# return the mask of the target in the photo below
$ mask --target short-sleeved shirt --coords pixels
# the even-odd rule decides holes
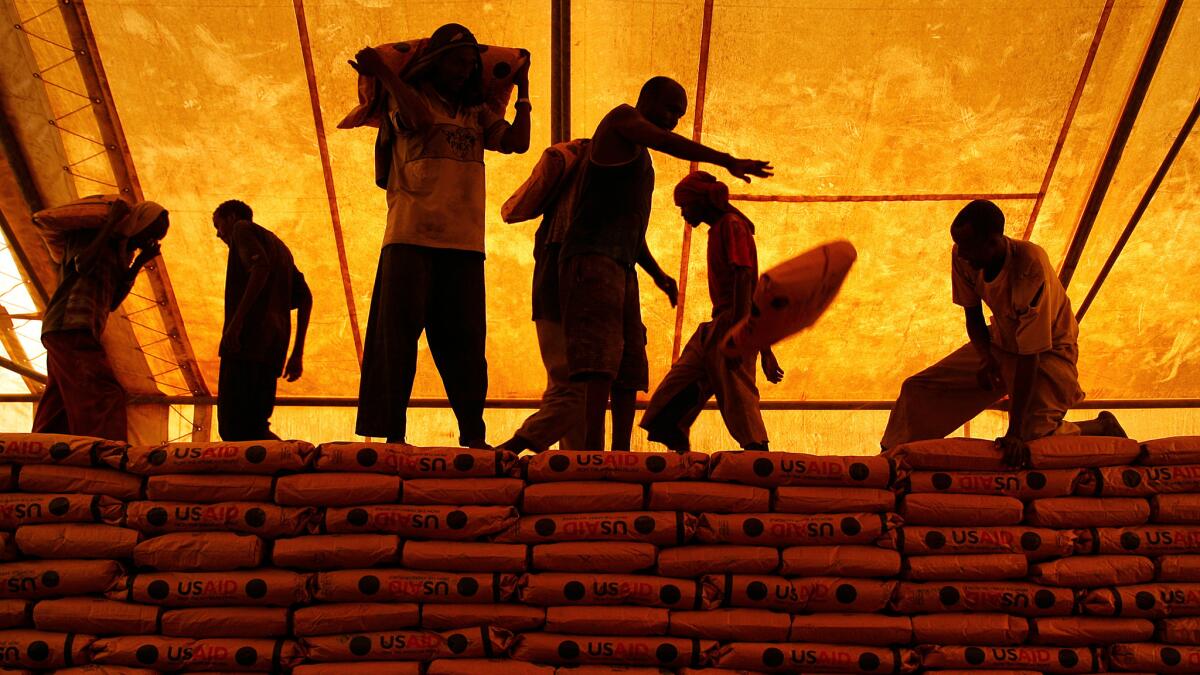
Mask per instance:
[[[445,103],[418,90],[417,95],[425,101],[433,120],[432,126],[420,133],[404,127],[397,103],[393,99],[389,119],[396,136],[392,149],[392,164],[387,186],[388,219],[383,245],[404,244],[479,252],[485,252],[485,176],[483,158],[484,150],[501,150],[503,136],[508,127],[504,119],[484,105],[463,107],[452,114]]]
[[[753,278],[757,281],[758,271],[757,253],[752,224],[739,214],[730,212],[725,215],[709,229],[707,254],[709,292],[713,307],[713,318],[734,309],[736,299],[735,272],[737,268],[749,269]]]
[[[648,151],[641,147],[637,155],[628,162],[615,165],[598,164],[589,156],[578,170],[582,171],[571,208],[571,216],[560,254],[562,261],[580,254],[597,254],[609,257],[628,269],[633,269],[640,254],[649,222],[655,178],[653,164]]]
[[[1021,355],[1037,354],[1061,348],[1077,346],[1078,328],[1069,299],[1044,249],[1031,242],[1006,238],[1008,247],[1005,263],[995,279],[987,282],[983,270],[976,270],[954,250],[952,258],[953,302],[964,307],[977,307],[984,302],[992,312],[992,340],[997,347],[1010,353]]]
[[[84,330],[98,339],[104,331],[116,290],[129,267],[132,258],[125,246],[125,239],[115,238],[102,249],[92,269],[83,274],[76,270],[75,259],[88,248],[98,231],[94,230],[81,230],[65,233],[62,261],[59,265],[59,284],[47,305],[43,317],[42,334],[72,330]]]
[[[243,296],[254,268],[261,267],[267,271],[267,283],[247,312],[239,342],[240,348],[236,353],[220,352],[220,358],[246,360],[282,369],[291,337],[291,310],[299,307],[304,298],[311,295],[303,275],[296,267],[290,250],[275,234],[254,223],[243,221],[236,224],[231,232],[225,291],[225,328],[235,314]]]

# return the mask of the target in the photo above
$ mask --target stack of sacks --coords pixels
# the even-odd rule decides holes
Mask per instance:
[[[143,537],[131,552],[132,570],[107,595],[73,614],[87,619],[94,633],[103,636],[92,645],[92,662],[106,667],[174,670],[279,671],[300,662],[300,649],[289,633],[290,607],[310,600],[310,577],[271,566],[269,553],[273,540],[306,532],[315,525],[316,509],[283,507],[272,502],[276,480],[309,468],[315,451],[311,444],[294,441],[230,443],[186,443],[134,447],[101,455],[105,464],[143,479],[145,496],[126,500],[125,525]]]
[[[677,668],[703,665],[717,642],[669,635],[670,617],[675,611],[694,612],[711,604],[698,577],[711,559],[701,550],[687,551],[695,536],[698,504],[723,504],[727,508],[745,508],[757,502],[766,507],[767,493],[714,494],[704,482],[708,457],[702,454],[622,453],[552,451],[530,458],[525,466],[526,485],[518,524],[496,540],[530,545],[532,571],[520,579],[516,598],[522,603],[545,611],[545,624],[540,631],[517,635],[511,654],[513,659],[566,666],[628,666]],[[774,550],[771,568],[779,564]]]
[[[911,649],[912,627],[908,617],[883,614],[894,597],[901,560],[900,553],[877,546],[899,525],[892,488],[898,478],[895,465],[885,457],[850,457],[781,453],[730,452],[714,454],[705,491],[713,495],[746,493],[738,508],[717,509],[719,501],[695,503],[700,514],[692,574],[703,573],[705,600],[715,609],[705,612],[671,612],[672,634],[721,641],[711,661],[718,668],[759,672],[911,672],[920,663]],[[770,493],[770,511],[763,507],[767,489]],[[658,563],[661,572],[668,553],[663,552]],[[771,565],[778,554],[779,566]]]
[[[139,498],[143,486],[139,478],[99,466],[101,455],[124,450],[124,445],[98,439],[41,434],[31,435],[0,434],[0,545],[0,597],[0,664],[6,667],[51,670],[87,664],[96,632],[85,616],[87,607],[121,580],[125,571],[119,560],[129,559],[140,538],[137,531],[120,527],[123,513],[122,500]]]
[[[905,553],[905,570],[895,609],[913,616],[915,642],[921,646],[924,664],[929,669],[1021,669],[1057,673],[1096,672],[1101,666],[1104,646],[1121,640],[1153,635],[1150,622],[1078,616],[1077,598],[1089,588],[1140,583],[1153,577],[1153,562],[1145,557],[1122,555],[1084,556],[1082,529],[1107,523],[1132,525],[1150,515],[1147,501],[1081,498],[1077,495],[1091,468],[1129,463],[1139,455],[1138,443],[1124,439],[1056,437],[1032,442],[1030,469],[1017,472],[1006,470],[991,441],[962,439],[927,441],[900,446],[888,454],[912,470],[901,510],[906,526],[895,538],[895,546]]]
[[[1092,584],[1081,603],[1082,611],[1094,621],[1121,622],[1140,627],[1114,636],[1109,652],[1110,670],[1168,673],[1200,673],[1200,437],[1179,437],[1143,442],[1137,465],[1100,467],[1090,471],[1079,487],[1080,499],[1136,505],[1136,516],[1110,517],[1081,530],[1078,547],[1081,553],[1113,559],[1134,559],[1142,561],[1136,578],[1117,583]]]
[[[524,482],[514,476],[517,458],[510,452],[360,443],[334,443],[320,446],[313,473],[279,479],[275,494],[278,504],[323,508],[317,534],[275,542],[273,562],[278,567],[314,573],[313,604],[295,611],[292,626],[310,664],[297,669],[296,673],[420,673],[422,662],[444,660],[435,672],[483,672],[488,659],[503,656],[510,647],[513,632],[539,629],[544,621],[544,611],[511,604],[519,576],[528,569],[529,552],[525,544],[484,541],[515,526]]]

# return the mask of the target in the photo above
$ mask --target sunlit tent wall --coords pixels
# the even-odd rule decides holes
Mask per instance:
[[[1200,93],[1200,4],[1151,1],[883,2],[524,0],[499,2],[0,0],[0,74],[5,162],[0,163],[0,201],[5,249],[0,255],[0,356],[18,368],[0,370],[0,428],[27,430],[45,364],[37,316],[54,284],[53,268],[30,222],[31,210],[117,189],[166,204],[174,223],[158,266],[143,278],[107,330],[105,342],[132,397],[133,436],[148,441],[219,435],[210,403],[216,388],[226,252],[209,222],[215,204],[240,197],[289,244],[316,297],[303,379],[282,385],[273,427],[283,436],[318,441],[352,437],[361,345],[385,218],[385,197],[372,181],[373,129],[336,130],[336,123],[355,103],[355,75],[346,62],[361,46],[423,36],[447,21],[465,22],[484,43],[525,47],[532,52],[533,149],[526,155],[488,157],[489,438],[496,443],[512,430],[545,386],[529,310],[533,223],[503,224],[498,210],[553,138],[587,136],[612,105],[633,101],[642,82],[655,73],[673,76],[689,90],[689,110],[677,131],[736,154],[773,160],[775,178],[736,187],[738,206],[755,221],[763,269],[831,237],[846,237],[861,256],[837,303],[814,329],[776,349],[788,376],[780,386],[761,384],[776,447],[829,452],[872,452],[902,379],[965,341],[961,312],[950,303],[948,223],[966,199],[992,198],[1006,211],[1009,235],[1037,241],[1060,264],[1082,244],[1069,292],[1078,309]],[[1194,281],[1200,277],[1200,144],[1194,138],[1184,145],[1083,320],[1080,371],[1089,400],[1116,406],[1134,438],[1200,433],[1200,330]],[[653,383],[663,376],[679,346],[708,311],[703,230],[688,232],[670,201],[671,186],[690,169],[686,162],[655,154],[657,185],[648,239],[664,268],[678,273],[685,297],[677,312],[645,278],[642,293]],[[410,411],[410,442],[451,444],[457,433],[431,358],[422,347],[416,391],[423,407]],[[731,446],[715,411],[708,411],[693,434],[697,446],[710,450]],[[1078,227],[1107,167],[1116,167],[1091,231]],[[1004,418],[990,411],[961,433],[995,436]],[[1135,83],[1155,45],[1162,48],[1143,101]]]

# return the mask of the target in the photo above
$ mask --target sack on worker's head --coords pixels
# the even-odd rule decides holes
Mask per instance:
[[[138,569],[156,571],[225,571],[258,567],[263,563],[264,551],[263,541],[258,536],[226,532],[181,532],[158,536],[142,542],[136,546],[133,552],[134,563]]]
[[[642,510],[645,502],[644,487],[639,484],[596,481],[541,483],[527,485],[524,489],[520,511],[524,515],[624,512]]]
[[[665,548],[658,553],[657,573],[661,576],[683,578],[695,578],[711,574],[773,574],[779,567],[779,551],[773,547],[759,546],[700,545]]]
[[[276,567],[306,570],[325,570],[366,568],[399,562],[400,537],[393,535],[371,534],[337,534],[333,535],[312,535],[277,540],[272,547],[272,562]]]
[[[46,245],[52,261],[61,264],[70,233],[90,230],[99,231],[108,220],[114,202],[125,201],[128,207],[128,201],[118,194],[86,196],[61,205],[40,210],[32,214],[32,221]]]

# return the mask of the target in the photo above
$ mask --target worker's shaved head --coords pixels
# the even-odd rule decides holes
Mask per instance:
[[[1003,258],[1006,249],[1004,235],[1005,218],[999,207],[991,201],[983,200],[976,200],[971,202],[958,213],[951,225],[951,235],[956,245],[957,255],[966,260],[973,266],[980,269]]]
[[[677,81],[665,76],[656,76],[649,79],[642,87],[636,107],[653,124],[667,130],[673,130],[682,116],[687,112],[687,92]]]

